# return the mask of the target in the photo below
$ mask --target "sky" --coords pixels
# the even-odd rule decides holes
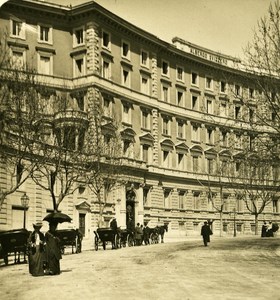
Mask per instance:
[[[243,57],[243,50],[248,42],[252,40],[254,27],[256,29],[258,20],[266,15],[270,4],[277,0],[94,0],[99,4],[129,22],[155,35],[159,38],[167,42],[172,43],[172,38],[177,36],[190,42],[215,51],[241,58]],[[78,4],[89,2],[91,0],[48,0],[46,1],[64,5],[70,5],[74,6]]]

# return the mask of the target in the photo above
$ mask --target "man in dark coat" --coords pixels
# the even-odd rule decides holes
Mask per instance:
[[[212,233],[212,232],[207,222],[204,222],[204,224],[201,229],[201,234],[203,238],[204,246],[207,246],[207,243],[210,242],[210,236]]]
[[[144,222],[143,234],[143,238],[145,245],[149,245],[150,244],[149,240],[150,234],[150,229],[147,224],[147,222]]]

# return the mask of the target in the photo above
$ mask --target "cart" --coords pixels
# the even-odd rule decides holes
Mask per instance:
[[[121,230],[120,231],[120,243],[122,247],[126,247],[127,244],[128,246],[129,247],[134,246],[135,244],[134,233],[131,231],[127,229],[123,229]]]
[[[8,265],[8,257],[10,253],[14,253],[14,263],[20,263],[20,254],[23,253],[24,255],[24,262],[26,262],[27,248],[28,239],[30,234],[30,232],[25,229],[14,229],[16,230],[1,231],[0,234],[0,258],[4,259],[5,264]]]
[[[82,248],[82,239],[83,237],[79,230],[71,229],[62,229],[56,231],[57,236],[60,240],[61,253],[64,254],[65,252],[65,248],[68,247],[72,247],[72,254],[74,253],[74,249],[75,249],[75,253],[80,253]]]
[[[106,250],[106,246],[108,242],[111,242],[112,246],[112,250],[113,249],[121,248],[120,235],[119,233],[110,228],[98,228],[94,233],[95,237],[94,238],[94,242],[95,250],[97,251],[99,247],[100,243],[102,245],[104,250]]]

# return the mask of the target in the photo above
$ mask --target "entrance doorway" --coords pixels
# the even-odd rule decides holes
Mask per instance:
[[[126,193],[126,223],[127,227],[130,227],[132,223],[133,225],[134,227],[135,225],[135,203],[136,195],[134,191],[132,190],[128,190]]]
[[[84,237],[85,235],[85,224],[86,214],[82,213],[79,213],[79,230],[83,235]]]

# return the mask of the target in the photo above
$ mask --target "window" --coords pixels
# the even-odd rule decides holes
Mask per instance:
[[[25,52],[19,51],[14,51],[13,49],[12,54],[12,60],[13,68],[18,69],[24,69],[25,67]]]
[[[169,119],[167,118],[163,118],[163,132],[161,132],[165,135],[169,135]]]
[[[193,95],[192,98],[192,109],[194,110],[198,110],[198,97]]]
[[[194,191],[193,194],[193,206],[194,210],[199,210],[201,209],[200,196],[199,192]]]
[[[110,62],[107,60],[103,58],[102,69],[102,77],[106,79],[110,79],[111,75],[109,74],[111,74],[110,67]]]
[[[129,154],[131,143],[129,140],[124,140],[123,143],[123,153],[125,156],[129,156]]]
[[[239,106],[235,106],[235,119],[240,119],[241,117],[241,107]]]
[[[148,52],[147,52],[143,50],[141,50],[140,61],[141,65],[144,66],[148,67]]]
[[[208,89],[212,90],[213,88],[213,82],[212,78],[208,77],[206,77],[205,84],[206,89]]]
[[[192,157],[193,172],[198,172],[199,170],[199,157],[195,156]]]
[[[102,34],[102,46],[107,49],[110,49],[110,34],[106,32],[103,31]]]
[[[103,99],[103,110],[104,116],[111,117],[112,115],[112,103],[110,99],[108,97],[104,96]]]
[[[11,36],[23,39],[25,39],[25,25],[22,21],[18,20],[11,20]]]
[[[255,92],[253,88],[249,88],[249,96],[252,100],[254,98],[255,94]]]
[[[129,59],[130,57],[130,45],[126,42],[122,42],[122,57]]]
[[[194,141],[198,142],[200,137],[199,132],[199,127],[197,125],[193,125],[192,128],[192,141]]]
[[[177,90],[177,105],[183,107],[184,105],[184,92],[181,90]]]
[[[178,121],[177,124],[177,137],[182,138],[184,138],[184,123],[182,121]]]
[[[141,76],[141,92],[148,95],[149,93],[149,77],[145,76]]]
[[[228,133],[224,131],[222,131],[221,134],[221,145],[225,147],[229,146],[228,145]]]
[[[150,129],[150,115],[148,111],[142,111],[142,128],[146,129]]]
[[[171,207],[170,202],[170,197],[171,191],[166,189],[164,191],[164,206],[165,208],[169,208]]]
[[[179,169],[180,170],[184,170],[184,159],[185,155],[182,153],[177,153],[177,165]]]
[[[235,148],[240,149],[241,148],[242,136],[240,133],[236,133],[235,136]]]
[[[241,96],[241,87],[240,86],[236,84],[235,87],[235,91],[234,89],[235,93],[235,96]]]
[[[149,147],[150,149],[149,145],[144,145],[146,144],[142,145],[142,160],[147,163],[149,162]]]
[[[165,61],[162,61],[162,74],[168,76],[169,74],[169,63]]]
[[[124,68],[122,70],[122,84],[127,87],[130,87],[130,71],[128,69]]]
[[[213,145],[214,143],[214,133],[213,129],[209,128],[207,128],[207,144]]]
[[[214,160],[209,158],[207,158],[207,168],[208,174],[214,174]]]
[[[178,195],[179,201],[179,209],[184,209],[185,207],[185,202],[184,204],[185,200],[185,191],[179,191]]]
[[[131,109],[129,104],[128,103],[124,103],[123,106],[123,122],[126,123],[131,124]]]
[[[254,122],[255,120],[255,109],[251,108],[249,108],[249,122]]]
[[[52,28],[49,26],[43,25],[39,25],[38,28],[39,42],[52,43]]]
[[[220,105],[220,116],[226,117],[227,115],[227,104],[224,102],[223,101]]]
[[[39,55],[39,59],[38,70],[39,73],[48,75],[52,75],[52,57],[48,56]]]
[[[198,85],[198,74],[193,72],[192,71],[191,78],[191,84],[199,86]]]
[[[208,114],[213,114],[213,104],[212,100],[206,100],[206,109]]]
[[[279,212],[278,199],[273,199],[273,203],[272,201],[273,205],[273,213],[278,213]]]
[[[169,87],[166,85],[162,85],[162,100],[165,102],[169,102]]]
[[[79,77],[85,75],[85,68],[84,63],[84,59],[83,57],[81,58],[74,59],[74,75],[75,77]]]
[[[222,93],[226,93],[226,89],[227,87],[226,82],[222,81],[220,83],[220,92]]]
[[[84,29],[83,27],[81,28],[74,29],[73,40],[73,46],[77,46],[85,44],[84,43]]]
[[[169,162],[170,158],[170,152],[165,150],[163,152],[162,150],[163,160],[163,167],[167,167],[166,168],[170,167],[170,160]]]
[[[177,67],[177,71],[176,76],[177,74],[177,80],[182,81],[184,80],[184,75],[183,77],[184,73],[184,69],[182,67],[178,66]]]

